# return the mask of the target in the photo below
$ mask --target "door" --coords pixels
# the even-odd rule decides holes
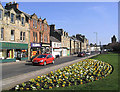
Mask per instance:
[[[49,55],[45,58],[47,58],[46,61],[47,64],[50,63],[50,55]]]
[[[21,60],[21,53],[19,52],[17,52],[17,58],[15,59],[20,60]]]

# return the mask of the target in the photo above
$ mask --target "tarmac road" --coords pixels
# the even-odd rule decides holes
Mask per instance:
[[[30,72],[42,69],[57,65],[68,62],[78,59],[82,58],[83,57],[72,56],[68,56],[70,57],[66,57],[55,59],[55,63],[53,64],[49,64],[45,66],[33,66],[31,62],[27,62],[23,63],[13,64],[3,65],[2,68],[2,79],[3,79],[15,76]],[[22,62],[21,60],[20,62]]]

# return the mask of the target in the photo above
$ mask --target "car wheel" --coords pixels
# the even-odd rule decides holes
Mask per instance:
[[[44,67],[46,64],[46,60],[44,63]]]
[[[54,60],[53,59],[52,64],[54,64]]]

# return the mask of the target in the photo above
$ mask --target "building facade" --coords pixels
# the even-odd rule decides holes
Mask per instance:
[[[28,48],[29,36],[28,38],[29,30],[29,17],[26,16],[24,12],[21,12],[18,8],[18,3],[15,2],[11,3],[11,2],[6,4],[5,9],[0,3],[0,31],[1,29],[0,34],[0,62],[12,61],[21,60],[26,60],[28,57]]]
[[[80,52],[81,47],[80,43],[81,45],[81,41],[77,40],[78,39],[74,36],[72,36],[70,40],[70,50],[71,54],[70,52],[71,56],[73,54],[78,54],[76,53]]]
[[[59,40],[52,36],[50,36],[50,41],[51,49],[51,53],[55,59],[56,58],[62,56],[62,55],[61,42]]]
[[[47,19],[43,19],[43,21],[40,17],[39,19],[35,13],[32,15],[31,16],[30,21],[29,25],[30,23],[30,57],[32,57],[37,54],[49,53],[50,51],[50,29],[48,24],[46,20]]]
[[[55,29],[55,25],[53,24],[51,25],[50,26],[50,35],[54,37],[60,41],[61,42],[61,46],[62,52],[61,51],[62,55],[63,56],[69,56],[70,54],[70,37],[68,36],[68,32],[66,32],[62,29]]]

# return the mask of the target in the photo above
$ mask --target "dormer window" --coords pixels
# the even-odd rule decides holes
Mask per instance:
[[[0,21],[2,18],[2,12],[4,11],[0,10]]]
[[[14,23],[14,15],[15,14],[11,13],[11,22]]]
[[[21,21],[22,19],[22,25],[24,25],[24,17],[22,17]]]

